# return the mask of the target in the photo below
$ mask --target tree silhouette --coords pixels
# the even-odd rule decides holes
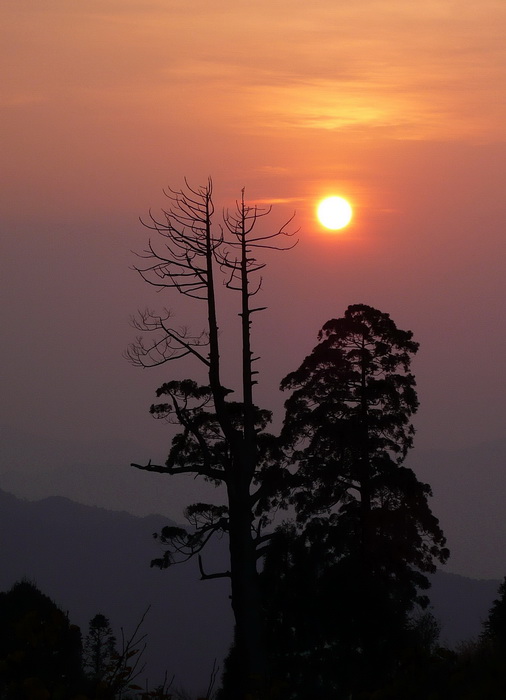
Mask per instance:
[[[413,626],[408,615],[415,605],[426,606],[427,598],[419,592],[429,588],[425,573],[435,571],[435,561],[444,562],[448,555],[442,531],[429,506],[430,486],[419,482],[413,472],[402,464],[412,443],[414,431],[410,419],[418,405],[414,378],[410,371],[411,359],[418,349],[410,331],[399,330],[388,315],[366,305],[349,306],[343,318],[330,320],[319,333],[319,343],[296,371],[287,375],[281,386],[293,392],[287,401],[283,435],[296,463],[295,488],[291,500],[297,511],[297,524],[279,529],[265,562],[264,584],[270,592],[266,605],[272,633],[271,644],[284,673],[291,677],[293,687],[300,689],[305,677],[315,697],[327,697],[330,692],[341,698],[376,685],[391,675],[406,646],[412,643]],[[308,682],[307,668],[313,669]]]
[[[234,212],[225,212],[220,225],[215,229],[212,180],[206,186],[166,191],[170,204],[161,221],[152,216],[146,226],[157,234],[157,241],[150,240],[143,257],[147,264],[136,268],[144,280],[155,287],[172,290],[202,302],[206,311],[207,323],[203,332],[193,335],[188,329],[174,326],[170,311],[159,315],[149,310],[141,314],[134,323],[141,334],[127,352],[133,364],[144,367],[155,366],[187,356],[197,361],[207,372],[208,384],[202,386],[192,380],[166,382],[156,393],[165,401],[150,408],[154,415],[179,425],[182,430],[174,439],[165,465],[133,464],[136,468],[169,474],[191,473],[226,487],[226,504],[193,504],[185,510],[192,529],[166,527],[158,536],[165,547],[164,555],[153,563],[165,567],[198,555],[201,578],[229,577],[231,582],[231,602],[235,618],[235,636],[238,674],[234,698],[253,697],[266,676],[266,663],[263,646],[257,562],[264,552],[269,535],[265,533],[271,507],[276,503],[283,480],[282,456],[276,441],[266,430],[271,417],[269,412],[258,408],[253,402],[253,387],[256,383],[251,338],[252,315],[265,307],[253,307],[252,300],[262,286],[257,274],[266,265],[255,258],[260,249],[278,249],[277,239],[288,235],[286,225],[272,233],[256,233],[257,223],[271,211],[246,204],[243,192]],[[239,401],[230,401],[232,391],[223,385],[218,315],[217,281],[220,275],[227,289],[239,293],[241,373],[242,396]],[[208,574],[204,571],[200,552],[215,533],[225,533],[229,540],[230,566],[228,571]],[[146,341],[146,333],[154,333],[154,340]]]
[[[146,650],[146,636],[141,629],[145,618],[149,610],[148,606],[130,636],[126,636],[122,627],[119,648],[108,619],[102,614],[95,615],[89,622],[89,631],[84,643],[84,664],[88,679],[88,695],[105,700],[112,698],[120,698],[125,695],[131,695],[133,691],[142,690],[135,681],[145,668],[143,657]],[[157,691],[146,691],[146,695],[153,693],[157,694]]]
[[[96,681],[101,681],[105,676],[113,661],[115,654],[117,657],[116,643],[116,639],[110,626],[108,618],[99,613],[94,616],[89,622],[89,626],[88,633],[84,640],[83,647],[83,657],[84,665],[92,679]]]
[[[493,603],[489,611],[488,617],[484,623],[483,639],[491,643],[502,655],[506,649],[506,577],[499,587],[498,594],[498,598]]]

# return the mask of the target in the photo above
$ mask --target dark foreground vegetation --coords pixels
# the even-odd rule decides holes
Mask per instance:
[[[47,596],[29,581],[19,581],[7,592],[0,594],[0,696],[4,698],[38,700],[53,698],[107,698],[120,697],[127,691],[133,691],[137,665],[142,648],[138,646],[142,639],[127,640],[120,652],[106,616],[98,614],[90,621],[88,634],[83,640],[80,629],[69,621],[68,616]]]
[[[134,700],[196,700],[180,689],[175,691],[169,679],[157,687],[147,688],[138,686],[137,674],[141,671],[145,643],[141,626],[131,639],[116,640],[105,616],[99,613],[91,620],[86,634],[73,624],[58,606],[32,583],[22,580],[0,596],[0,697],[15,700],[112,700],[116,698],[130,698]],[[326,671],[321,664],[314,666],[310,653],[300,659],[298,665],[286,669],[289,675],[298,677],[297,688],[279,679],[273,680],[265,696],[270,699],[297,698],[304,700],[319,698],[331,699],[350,697],[357,700],[503,700],[506,696],[506,579],[484,623],[481,636],[453,650],[438,646],[438,622],[428,613],[412,618],[410,639],[398,654],[388,680],[381,671],[376,676],[373,668],[361,681],[369,686],[348,696],[324,690],[324,679],[348,674],[335,651],[329,650]],[[208,693],[201,700],[218,698],[216,668],[210,678]]]

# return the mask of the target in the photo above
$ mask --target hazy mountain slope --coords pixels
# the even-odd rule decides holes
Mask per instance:
[[[122,625],[127,633],[133,629],[148,605],[152,606],[142,630],[148,633],[147,672],[151,683],[161,682],[165,668],[170,675],[176,673],[176,682],[196,691],[204,689],[215,657],[221,661],[231,640],[232,618],[228,603],[228,588],[225,580],[199,581],[195,562],[166,571],[149,568],[149,561],[159,552],[151,534],[168,521],[160,516],[137,518],[124,512],[115,512],[80,505],[58,496],[35,502],[22,501],[0,490],[0,520],[2,568],[0,572],[0,589],[5,590],[23,576],[32,580],[70,614],[70,619],[86,631],[88,620],[99,611],[109,617],[116,632]]]
[[[215,500],[220,497],[219,490],[202,479],[195,480],[192,475],[179,475],[173,479],[166,475],[141,471],[130,466],[131,462],[147,463],[150,458],[155,463],[163,463],[166,459],[173,431],[173,426],[159,426],[158,442],[149,441],[141,434],[122,441],[89,439],[85,442],[61,436],[57,438],[11,429],[0,425],[0,488],[21,498],[36,500],[54,496],[62,496],[77,502],[113,510],[125,510],[135,515],[142,516],[154,513],[170,513],[174,519],[182,520],[183,507],[193,502]]]
[[[506,440],[479,444],[465,449],[449,450],[420,450],[416,448],[408,455],[408,465],[413,468],[419,479],[430,484],[434,494],[431,504],[432,510],[439,519],[448,541],[451,555],[448,565],[448,571],[478,578],[503,578],[506,574],[506,519],[504,515],[504,495],[506,491]]]
[[[482,623],[486,618],[493,601],[497,596],[500,580],[477,580],[439,571],[431,578],[432,586],[429,592],[434,614],[442,622],[441,642],[452,647],[463,641],[474,639],[482,632]]]

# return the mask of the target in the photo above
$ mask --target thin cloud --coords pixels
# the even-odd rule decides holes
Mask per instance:
[[[283,198],[273,198],[257,199],[252,202],[253,204],[262,205],[269,205],[284,204],[302,202],[307,201],[306,198],[299,197],[295,197]]]
[[[290,171],[288,168],[281,166],[266,165],[255,168],[254,172],[263,176],[270,176],[277,177],[286,175],[290,173]]]
[[[106,4],[97,0],[78,6],[63,0],[50,0],[41,12],[38,3],[23,4],[17,15],[12,8],[0,12],[16,29],[5,40],[3,48],[10,66],[6,82],[7,95],[45,93],[55,99],[58,90],[94,104],[103,96],[104,109],[121,111],[128,105],[137,103],[135,110],[157,115],[161,123],[176,111],[194,115],[195,124],[206,112],[206,127],[220,123],[242,135],[259,129],[348,130],[363,129],[365,134],[389,129],[392,138],[479,138],[502,139],[506,105],[499,97],[506,69],[506,46],[502,37],[506,19],[506,5],[495,0],[486,0],[478,6],[469,0],[435,0],[424,3],[408,3],[403,0],[365,0],[352,4],[336,4],[334,0],[317,0],[309,5],[298,0],[260,1],[253,5],[244,1],[218,0],[214,3],[152,0],[112,0]]]

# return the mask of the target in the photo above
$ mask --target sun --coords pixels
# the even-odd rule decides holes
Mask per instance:
[[[346,199],[338,196],[331,196],[320,201],[317,207],[317,215],[318,219],[323,226],[331,230],[338,230],[343,228],[349,224],[353,215],[352,207]]]

